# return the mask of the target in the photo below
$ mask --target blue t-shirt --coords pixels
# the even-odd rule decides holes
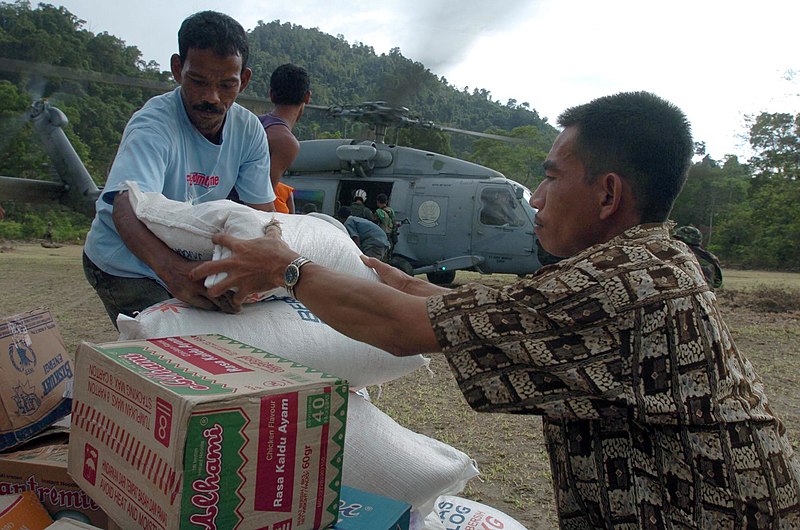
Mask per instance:
[[[359,245],[361,249],[373,247],[388,249],[390,245],[386,234],[378,225],[373,222],[363,218],[354,216],[349,216],[345,222],[344,225],[351,237],[355,236],[359,237]]]
[[[275,198],[269,177],[269,156],[266,136],[259,120],[254,114],[237,104],[232,105],[226,116],[220,146],[210,142],[193,126],[186,114],[178,86],[174,91],[150,99],[128,122],[104,189],[96,204],[96,215],[84,247],[85,254],[103,271],[116,276],[157,278],[153,270],[130,252],[116,231],[112,217],[114,195],[125,188],[125,181],[136,181],[142,192],[159,192],[169,199],[197,203],[227,198],[234,186],[243,202],[253,204],[271,203]]]

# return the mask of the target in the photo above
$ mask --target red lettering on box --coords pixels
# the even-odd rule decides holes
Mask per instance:
[[[291,512],[294,493],[295,451],[297,439],[298,419],[298,393],[290,393],[277,395],[265,396],[261,401],[259,438],[258,443],[258,457],[256,477],[256,489],[259,493],[255,500],[255,511]]]

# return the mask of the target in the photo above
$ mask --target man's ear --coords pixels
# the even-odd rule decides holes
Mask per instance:
[[[173,54],[170,60],[171,72],[176,83],[182,84],[182,62],[178,54]]]
[[[604,220],[610,218],[618,212],[623,205],[625,189],[627,184],[623,178],[617,173],[607,173],[598,177],[598,191],[600,195],[600,218]]]
[[[306,92],[304,96],[303,103],[307,104],[310,102],[311,96],[312,94],[310,90]]]
[[[243,92],[248,85],[251,79],[252,75],[252,69],[248,67],[243,70],[241,74],[241,83],[239,93]]]

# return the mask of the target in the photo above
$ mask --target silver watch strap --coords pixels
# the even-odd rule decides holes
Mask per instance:
[[[299,281],[299,271],[302,266],[313,261],[300,255],[292,261],[289,265],[295,265],[298,270],[298,278],[294,285],[286,285],[285,287],[289,296],[292,298],[295,298],[294,288]]]

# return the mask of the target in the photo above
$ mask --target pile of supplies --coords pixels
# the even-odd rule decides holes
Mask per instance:
[[[201,310],[174,299],[155,304],[134,318],[119,316],[119,341],[103,344],[82,343],[74,357],[66,351],[51,314],[43,309],[4,319],[0,328],[1,347],[10,354],[0,359],[0,528],[94,528],[174,530],[191,528],[392,529],[498,528],[525,530],[517,521],[487,506],[455,496],[479,473],[474,461],[456,448],[403,427],[371,402],[365,387],[392,381],[428,365],[423,356],[397,357],[336,332],[281,289],[255,295],[238,315]],[[297,251],[326,267],[377,282],[376,274],[361,262],[358,248],[341,228],[318,217],[259,212],[225,200],[191,206],[170,201],[157,194],[141,193],[132,185],[130,194],[134,211],[150,230],[176,251],[196,259],[220,259],[227,250],[214,247],[210,237],[222,230],[244,238],[258,237],[272,219],[280,220],[283,238]]]

